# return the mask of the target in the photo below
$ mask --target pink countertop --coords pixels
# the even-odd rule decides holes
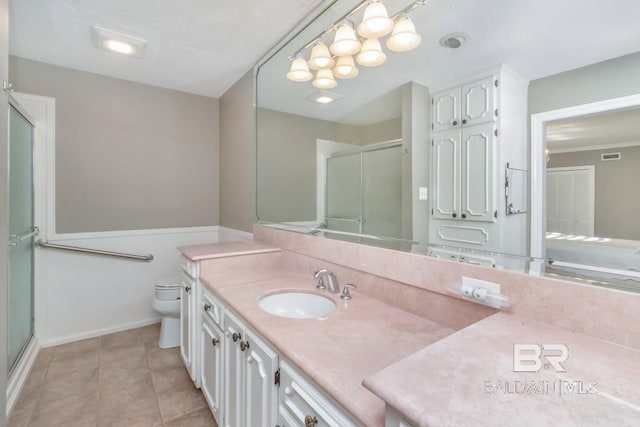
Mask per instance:
[[[262,310],[258,305],[259,297],[277,290],[297,289],[316,293],[315,282],[310,276],[275,269],[263,271],[263,281],[255,283],[255,275],[247,274],[247,283],[240,285],[242,271],[235,271],[225,281],[219,277],[209,283],[206,276],[202,278],[206,286],[243,318],[284,356],[299,368],[346,409],[364,426],[384,426],[385,403],[362,386],[363,379],[433,343],[455,332],[431,321],[400,310],[354,291],[352,300],[345,302],[325,291],[320,294],[329,297],[337,303],[337,310],[324,319],[290,319],[274,316]]]
[[[206,244],[183,246],[177,247],[181,253],[192,261],[196,261],[208,259],[234,256],[260,253],[277,252],[281,250],[279,248],[262,244],[255,243],[251,241],[232,241],[228,242]]]
[[[532,426],[548,425],[561,426],[640,426],[640,351],[529,319],[498,313],[461,330],[366,379],[364,385],[392,406],[416,427],[449,425]],[[568,359],[561,364],[565,372],[557,372],[551,364],[535,372],[514,372],[514,344],[564,344],[568,350]],[[561,351],[550,351],[551,356],[559,355]]]

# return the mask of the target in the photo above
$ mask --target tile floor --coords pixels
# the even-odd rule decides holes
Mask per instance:
[[[185,427],[216,426],[202,393],[193,386],[180,357],[179,348],[162,350],[158,346],[159,324],[63,345],[42,349],[29,376],[8,422],[7,427],[55,427],[59,426],[70,427],[112,426],[133,427]]]

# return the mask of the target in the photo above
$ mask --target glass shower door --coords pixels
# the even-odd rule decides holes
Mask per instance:
[[[33,312],[34,266],[34,240],[35,234],[33,200],[33,125],[11,105],[9,121],[9,214],[9,250],[8,329],[8,366],[12,372],[33,334],[34,316]]]

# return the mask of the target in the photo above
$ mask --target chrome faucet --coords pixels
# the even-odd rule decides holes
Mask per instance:
[[[317,289],[327,289],[328,287],[328,292],[335,294],[339,293],[340,291],[339,285],[336,276],[332,272],[327,269],[320,269],[314,273],[314,278],[318,280]],[[327,282],[325,287],[324,276]]]

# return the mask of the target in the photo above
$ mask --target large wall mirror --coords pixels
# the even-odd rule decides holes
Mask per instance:
[[[609,203],[594,193],[594,229],[590,234],[562,228],[546,218],[547,166],[551,174],[549,199],[563,199],[563,168],[575,167],[566,158],[579,152],[557,147],[551,136],[535,146],[530,140],[531,92],[540,89],[536,82],[636,52],[638,31],[631,16],[640,12],[637,2],[625,0],[624,7],[602,8],[600,3],[564,0],[561,7],[553,0],[539,0],[528,2],[481,0],[469,3],[457,0],[420,1],[382,0],[388,14],[395,22],[395,32],[376,37],[369,27],[358,33],[373,1],[321,1],[316,13],[264,58],[256,69],[257,194],[256,207],[259,222],[328,238],[341,239],[493,267],[558,274],[562,263],[549,241],[563,236],[625,240],[618,234],[598,237],[599,210]],[[590,129],[579,122],[543,122],[551,134],[565,127]],[[357,54],[339,50],[346,45],[334,41],[349,39],[354,32],[361,47]],[[397,45],[404,39],[413,40],[409,19],[422,41],[410,50]],[[553,269],[541,259],[548,258],[547,249],[555,253]],[[587,151],[601,153],[592,148],[604,144],[593,141]],[[605,220],[622,227],[634,227],[612,219]],[[573,275],[569,267],[567,275],[590,278],[590,273]]]

